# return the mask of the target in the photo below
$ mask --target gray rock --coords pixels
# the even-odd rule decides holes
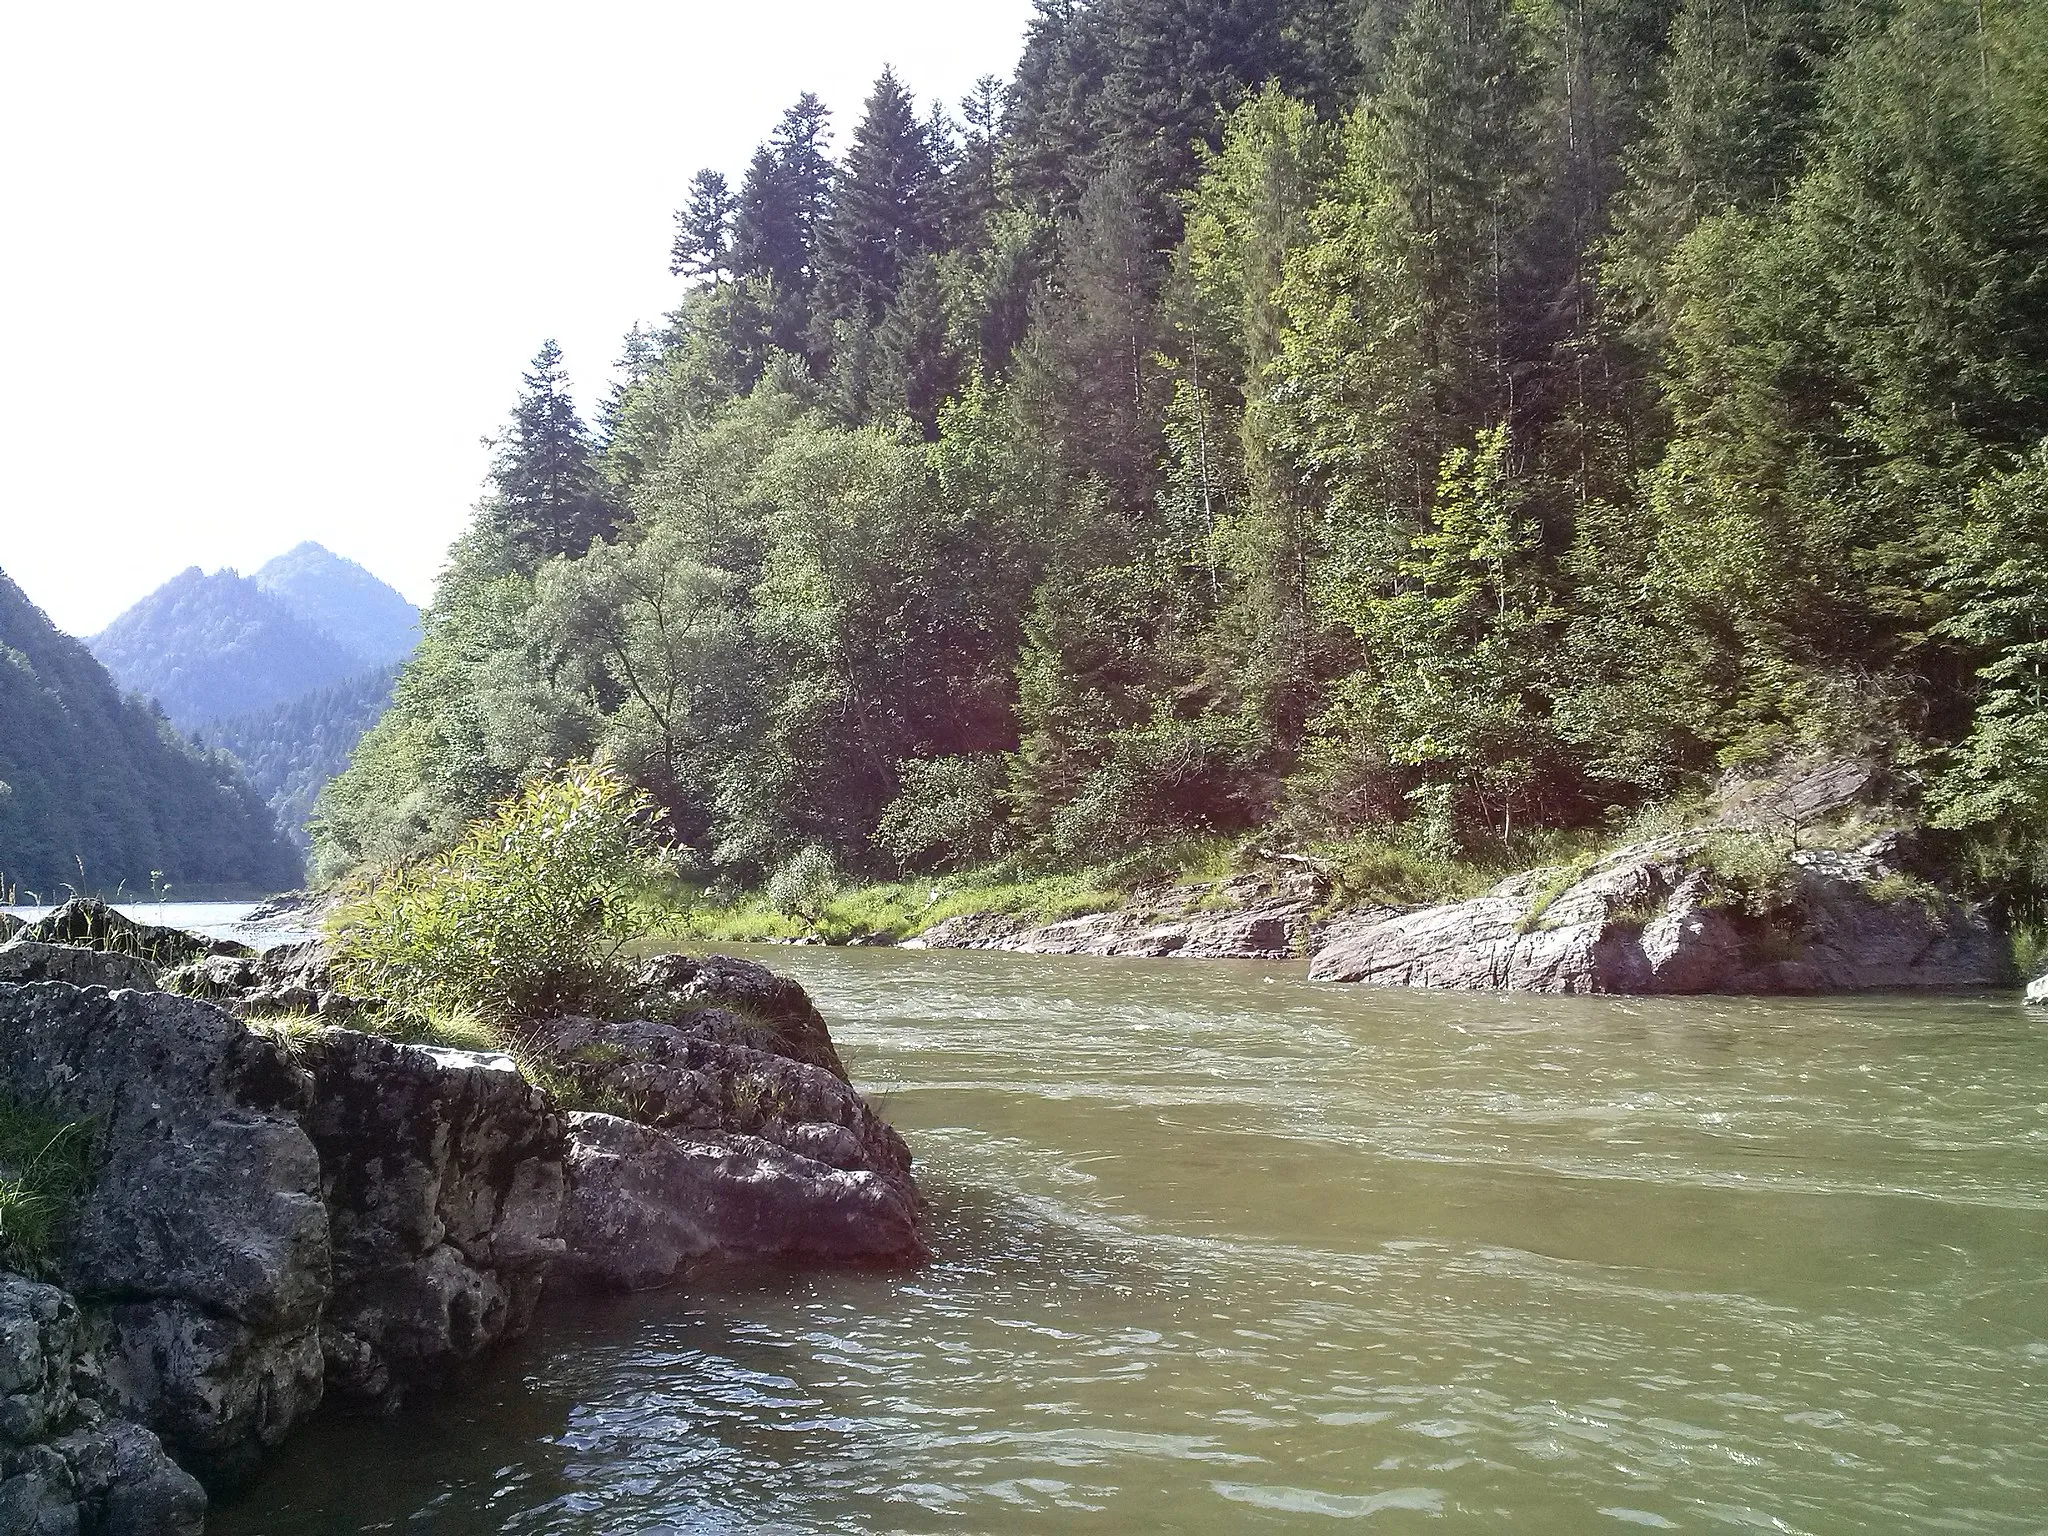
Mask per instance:
[[[662,955],[645,962],[632,984],[644,1018],[683,1027],[702,1036],[777,1054],[827,1070],[843,1080],[847,1075],[822,1017],[801,985],[754,962],[717,955],[696,959],[681,955]]]
[[[1318,933],[1319,913],[1330,889],[1326,877],[1304,869],[1284,873],[1240,875],[1213,885],[1174,886],[1135,894],[1120,908],[1039,926],[1007,914],[975,914],[944,920],[901,946],[910,949],[986,949],[1020,953],[1141,958],[1282,960],[1302,954]]]
[[[18,935],[26,925],[22,919],[6,912],[0,912],[0,944],[3,944]]]
[[[13,983],[58,982],[80,987],[153,990],[157,985],[157,973],[151,962],[134,955],[42,942],[20,936],[0,947],[0,981]]]
[[[345,994],[333,976],[330,953],[322,940],[273,947],[260,955],[202,957],[164,973],[158,983],[163,989],[214,1002],[242,1017],[278,1015],[316,1016],[337,1025],[359,1021],[380,1011],[374,1002]]]
[[[665,1286],[683,1277],[692,1265],[708,1261],[913,1262],[924,1257],[914,1196],[899,1179],[829,1166],[757,1137],[711,1133],[672,1133],[604,1114],[572,1114],[567,1275],[588,1285],[631,1290]]]
[[[326,1213],[320,1202],[319,1159],[298,1120],[311,1083],[271,1044],[207,1004],[156,992],[106,992],[42,984],[0,987],[0,1093],[35,1114],[94,1125],[95,1166],[59,1258],[60,1279],[83,1303],[111,1407],[158,1432],[183,1465],[214,1481],[240,1477],[321,1399],[317,1330],[331,1275]]]
[[[528,1083],[510,1058],[403,1045],[342,1030],[326,1030],[304,1043],[300,1057],[317,1084],[306,1125],[319,1152],[323,1194],[333,1221],[334,1287],[322,1330],[329,1386],[345,1403],[386,1408],[421,1386],[443,1384],[456,1368],[528,1327],[550,1266],[562,1253],[565,1131],[547,1096]]]
[[[59,1288],[0,1273],[0,1532],[71,1532],[78,1536],[199,1536],[207,1503],[200,1485],[171,1461],[154,1435],[136,1424],[104,1418],[95,1404],[78,1399],[76,1380],[97,1378],[97,1362],[84,1352],[86,1325],[74,1300]]]
[[[139,923],[98,899],[75,899],[24,929],[19,937],[36,942],[76,946],[142,957],[158,968],[179,966],[209,955],[251,956],[255,951],[234,941],[217,940],[173,928]]]
[[[598,1112],[571,1116],[565,1278],[593,1286],[633,1289],[673,1282],[692,1264],[708,1261],[915,1262],[925,1255],[919,1231],[922,1209],[906,1144],[846,1081],[825,1068],[664,1023],[563,1019],[537,1029],[528,1044],[572,1101]]]
[[[1540,870],[1517,876],[1473,900],[1384,917],[1348,931],[1317,954],[1310,972],[1315,980],[1394,986],[1623,994],[1816,993],[1995,986],[2006,979],[2005,948],[1982,911],[1950,898],[1915,890],[1893,895],[1882,883],[1898,872],[1875,852],[1794,854],[1786,901],[1763,914],[1745,911],[1702,861],[1702,839],[1676,835],[1623,849],[1580,871]]]
[[[2025,1001],[2029,1006],[2048,1006],[2048,976],[2044,976],[2030,982],[2026,988]]]

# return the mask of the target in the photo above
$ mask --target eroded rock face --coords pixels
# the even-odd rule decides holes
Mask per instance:
[[[316,1086],[305,1122],[321,1161],[321,1190],[331,1217],[334,1290],[320,1331],[329,1388],[354,1406],[388,1407],[419,1386],[443,1383],[454,1370],[528,1327],[551,1264],[562,1255],[565,1128],[546,1096],[527,1082],[510,1058],[402,1045],[341,1029],[313,1035],[301,1052]]]
[[[1393,986],[1628,994],[1784,994],[1996,986],[2008,980],[2006,950],[1983,912],[1900,879],[1881,843],[1859,852],[1795,852],[1787,897],[1763,915],[1746,911],[1702,861],[1699,837],[1673,836],[1622,849],[1577,874],[1538,870],[1519,875],[1474,900],[1394,915],[1353,930],[1323,948],[1312,965],[1311,979]]]
[[[942,921],[901,946],[912,949],[987,949],[1021,953],[1143,958],[1282,960],[1301,954],[1317,933],[1317,914],[1329,891],[1327,881],[1305,870],[1280,874],[1247,874],[1213,885],[1176,886],[1134,895],[1123,907],[1040,926],[1002,914],[969,915]]]
[[[0,982],[16,983],[59,982],[75,986],[151,990],[158,984],[155,966],[138,956],[18,938],[0,946]]]
[[[244,1474],[321,1400],[319,1319],[329,1286],[330,1258],[317,1155],[298,1120],[311,1084],[276,1047],[208,1005],[162,993],[100,991],[43,984],[0,987],[0,1094],[35,1114],[94,1125],[95,1167],[60,1258],[60,1279],[82,1303],[109,1408],[156,1431],[185,1467],[226,1483]]]
[[[61,1289],[0,1272],[0,1531],[38,1536],[199,1536],[208,1502],[199,1484],[167,1456],[157,1438],[139,1425],[108,1417],[76,1387],[97,1377],[97,1364],[86,1348],[86,1325],[74,1300]]]
[[[537,1031],[532,1045],[579,1101],[615,1112],[571,1116],[566,1277],[592,1285],[633,1289],[672,1282],[692,1263],[707,1260],[915,1262],[925,1255],[919,1231],[921,1208],[905,1143],[841,1077],[820,1066],[668,1024],[567,1019]]]

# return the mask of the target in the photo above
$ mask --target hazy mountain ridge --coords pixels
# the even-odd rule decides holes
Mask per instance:
[[[316,543],[306,542],[266,564],[251,578],[256,585],[285,605],[303,622],[325,632],[371,666],[385,666],[408,658],[420,639],[420,610],[358,563],[336,555]]]
[[[303,841],[305,820],[326,781],[344,767],[357,742],[388,701],[395,668],[418,644],[420,612],[402,595],[358,564],[308,542],[271,561],[251,576],[189,568],[125,612],[87,644],[123,688],[156,700],[172,724],[205,745],[233,753],[292,841]]]
[[[298,857],[280,836],[266,808],[228,759],[193,750],[152,707],[124,695],[84,644],[60,633],[11,580],[0,571],[0,783],[0,885],[49,897],[60,883],[148,890],[153,871],[181,887],[228,886],[272,890],[288,887],[302,878]]]

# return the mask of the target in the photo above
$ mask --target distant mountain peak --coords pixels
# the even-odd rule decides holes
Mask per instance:
[[[287,606],[300,620],[331,635],[370,667],[381,667],[408,657],[419,639],[419,611],[398,592],[356,562],[335,554],[316,542],[306,541],[266,564],[251,578],[257,586]]]

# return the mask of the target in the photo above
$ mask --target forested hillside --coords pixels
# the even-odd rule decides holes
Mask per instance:
[[[278,600],[300,620],[336,640],[368,668],[384,668],[409,656],[419,641],[419,611],[398,592],[357,563],[336,555],[316,543],[306,542],[263,565],[251,579],[255,585]]]
[[[159,714],[121,693],[83,644],[58,632],[4,574],[0,573],[0,899],[57,898],[60,882],[80,889],[150,891],[153,873],[182,892],[220,886],[276,892],[299,882],[299,858],[277,833],[268,810],[227,760],[193,750]]]
[[[848,869],[928,869],[1003,852],[1055,866],[1186,834],[1249,831],[1307,844],[1366,832],[1443,853],[1503,851],[1533,827],[1584,824],[1803,746],[1880,753],[1998,884],[2037,889],[2048,791],[2041,678],[2048,510],[2048,7],[2018,0],[1042,0],[1017,72],[957,107],[918,103],[891,72],[841,130],[811,96],[792,105],[738,177],[698,173],[676,224],[677,310],[625,340],[623,382],[586,429],[552,343],[538,356],[393,707],[325,800],[317,850],[326,871],[430,848],[540,764],[604,751],[659,797],[682,835],[743,881],[818,845]]]
[[[392,664],[264,710],[208,724],[196,733],[202,744],[228,753],[242,769],[257,794],[267,802],[283,835],[302,848],[311,846],[306,828],[322,789],[347,767],[358,743],[388,707],[398,668]]]
[[[125,612],[88,644],[122,687],[155,700],[176,726],[187,731],[216,720],[274,706],[362,672],[372,665],[330,634],[306,620],[256,582],[227,569],[208,575],[194,566]]]

